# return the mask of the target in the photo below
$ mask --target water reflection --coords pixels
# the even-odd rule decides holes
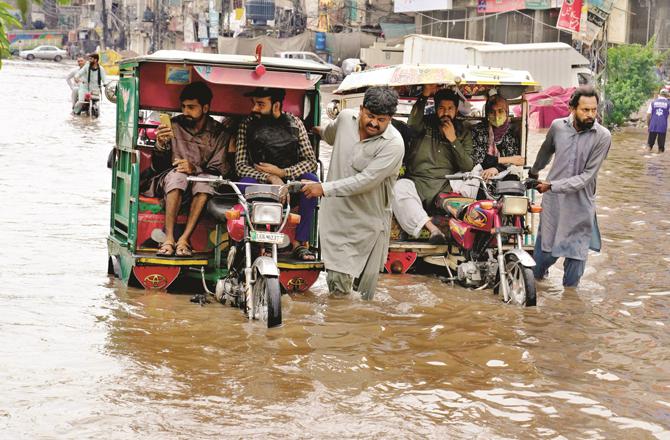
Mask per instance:
[[[599,181],[598,205],[605,252],[591,255],[582,287],[564,291],[559,266],[539,288],[539,307],[526,309],[503,306],[494,295],[452,287],[428,276],[383,276],[375,302],[328,298],[323,279],[308,294],[284,297],[285,326],[271,331],[245,321],[239,310],[214,304],[202,308],[189,303],[189,295],[151,292],[125,287],[105,275],[110,175],[104,164],[114,136],[114,106],[104,101],[101,120],[92,121],[68,115],[68,92],[63,78],[69,67],[51,63],[8,62],[0,72],[0,87],[7,102],[0,110],[0,156],[5,167],[0,177],[3,235],[0,270],[0,429],[7,438],[91,437],[103,434],[118,438],[204,438],[224,433],[237,438],[519,438],[668,438],[670,434],[670,367],[667,354],[670,276],[663,238],[670,235],[670,222],[661,210],[668,198],[668,156],[643,153],[644,133],[618,134]],[[531,144],[538,146],[544,134],[532,133]]]

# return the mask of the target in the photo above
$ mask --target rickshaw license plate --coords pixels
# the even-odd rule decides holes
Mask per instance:
[[[274,244],[281,244],[284,240],[284,233],[279,233],[260,231],[251,231],[250,234],[251,241],[258,242]]]

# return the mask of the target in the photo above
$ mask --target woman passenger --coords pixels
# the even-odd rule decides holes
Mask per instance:
[[[472,132],[473,143],[472,158],[475,165],[480,164],[483,169],[481,176],[487,180],[506,170],[511,165],[524,166],[524,159],[521,155],[519,141],[511,128],[511,121],[509,115],[509,107],[507,101],[501,96],[496,94],[488,98],[485,107],[485,113],[486,119],[473,127]]]

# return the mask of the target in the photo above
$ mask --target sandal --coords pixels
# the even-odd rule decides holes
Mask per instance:
[[[156,253],[157,256],[174,256],[176,247],[175,243],[171,242],[163,242],[160,247],[158,251]]]
[[[292,258],[302,261],[316,261],[316,254],[310,250],[307,246],[299,245],[293,249],[292,254]]]
[[[180,244],[179,241],[176,245],[176,251],[175,255],[178,257],[191,257],[193,254],[190,244],[181,242]]]

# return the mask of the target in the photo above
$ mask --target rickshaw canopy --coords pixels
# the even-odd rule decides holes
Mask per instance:
[[[170,50],[162,50],[149,55],[123,60],[122,65],[134,65],[146,63],[155,63],[169,65],[193,66],[194,70],[202,79],[212,83],[219,84],[250,86],[277,87],[300,90],[307,90],[312,89],[322,76],[330,72],[330,68],[315,62],[307,60],[299,60],[270,57],[261,57],[260,62],[265,68],[265,73],[259,73],[256,69],[259,64],[257,58],[253,56],[226,54],[212,54]],[[303,80],[298,80],[297,74],[303,74]]]
[[[208,54],[182,51],[162,50],[150,55],[127,59],[121,62],[121,71],[139,71],[139,108],[179,111],[179,95],[184,86],[193,82],[202,81],[207,82],[215,97],[209,110],[214,113],[229,114],[248,114],[250,104],[243,94],[257,87],[283,88],[287,91],[284,106],[285,110],[304,117],[305,110],[303,100],[306,93],[316,91],[317,83],[331,70],[326,66],[307,60],[293,60],[271,57],[261,57],[259,62],[256,56],[220,54]]]
[[[524,93],[538,91],[540,86],[527,71],[479,66],[440,64],[401,64],[398,65],[374,69],[353,73],[346,77],[334,93],[339,94],[346,94],[364,90],[370,87],[387,85],[393,87],[402,87],[436,83],[448,86],[457,86],[465,91],[469,95],[478,95],[493,87],[500,89],[502,94],[507,98],[517,97]]]

